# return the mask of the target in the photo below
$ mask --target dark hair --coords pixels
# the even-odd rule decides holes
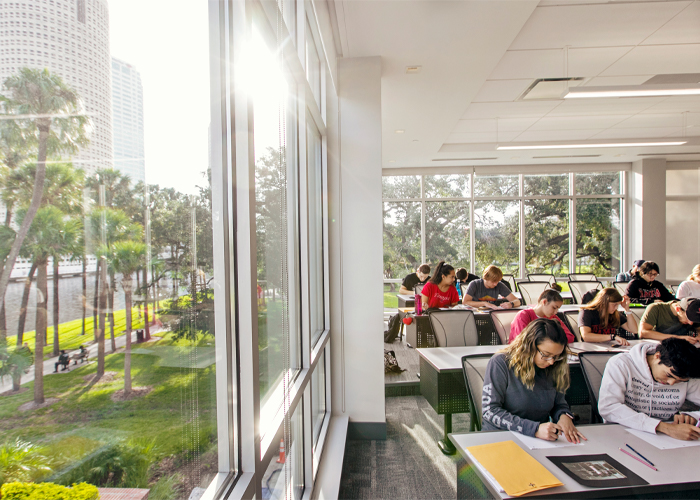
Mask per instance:
[[[447,264],[446,265],[444,261],[440,261],[437,265],[433,276],[430,281],[432,283],[438,285],[441,283],[444,276],[448,276],[454,270],[453,266]]]
[[[562,288],[560,284],[556,283],[553,283],[549,285],[549,288],[558,292],[562,292]]]
[[[660,363],[667,366],[675,376],[682,379],[693,378],[700,378],[700,352],[695,346],[680,338],[667,338],[660,343],[655,352],[660,354]]]
[[[460,280],[461,281],[463,281],[468,277],[468,273],[466,269],[464,268],[460,268],[460,269],[456,271],[456,278]]]
[[[653,270],[657,272],[658,273],[660,272],[659,267],[655,262],[651,261],[646,261],[641,267],[640,265],[638,272],[641,274],[647,274],[651,271]]]
[[[547,303],[552,302],[563,302],[563,299],[559,292],[551,288],[548,288],[543,291],[538,298],[538,302],[546,299]]]
[[[418,271],[424,274],[430,274],[430,266],[427,264],[421,264],[423,265],[419,266]]]

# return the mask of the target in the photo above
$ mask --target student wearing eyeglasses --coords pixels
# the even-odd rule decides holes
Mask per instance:
[[[567,360],[567,337],[561,325],[555,320],[541,318],[533,321],[505,348],[493,356],[487,366],[482,395],[482,430],[511,430],[529,436],[551,441],[557,440],[562,433],[569,442],[576,443],[587,439],[574,427],[572,413],[565,399],[565,393],[570,384],[570,378]]]
[[[656,278],[659,274],[659,267],[655,262],[647,261],[640,267],[637,275],[629,283],[626,289],[626,295],[634,302],[644,304],[650,304],[656,302],[666,302],[675,300],[674,295],[666,289],[663,283],[656,280]]]

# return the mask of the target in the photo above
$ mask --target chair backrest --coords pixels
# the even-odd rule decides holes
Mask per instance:
[[[675,297],[677,294],[677,293],[679,285],[670,285],[671,291]]]
[[[545,281],[549,283],[549,284],[553,284],[556,283],[556,279],[554,275],[552,274],[540,274],[534,273],[532,274],[528,274],[528,280],[531,281]]]
[[[426,284],[418,284],[414,286],[414,292],[417,294],[421,294],[422,290],[425,285]]]
[[[548,281],[521,281],[519,284],[519,290],[521,294],[522,301],[524,305],[532,305],[536,304],[540,295],[550,284]]]
[[[472,311],[468,310],[454,310],[452,311],[437,311],[431,312],[429,316],[437,347],[475,346],[478,345],[478,332],[474,315]]]
[[[627,282],[614,282],[613,284],[620,294],[624,296],[626,294],[626,290],[629,283]]]
[[[464,284],[460,284],[462,294],[462,298],[465,295],[469,285],[468,283],[462,283]]]
[[[511,325],[515,317],[520,311],[516,309],[507,309],[503,310],[491,310],[490,315],[495,328],[502,344],[508,344],[508,340],[510,335]]]
[[[491,354],[477,354],[473,355],[467,355],[462,357],[462,361],[463,373],[471,405],[472,411],[471,415],[475,420],[477,430],[481,430],[482,414],[482,396],[484,380],[487,366],[489,361],[493,355]]]
[[[627,313],[628,315],[631,314],[635,316],[638,327],[640,327],[641,323],[641,319],[646,309],[644,308],[630,308],[630,313]]]
[[[617,353],[603,352],[581,352],[578,355],[582,371],[588,388],[592,412],[592,419],[591,423],[599,423],[603,421],[598,412],[598,397],[605,367],[610,358],[618,354]]]
[[[598,281],[596,275],[591,273],[571,273],[568,275],[570,281]]]
[[[564,314],[571,330],[575,337],[577,342],[581,342],[582,340],[580,329],[578,322],[579,311],[566,311]]]
[[[516,283],[514,275],[510,274],[504,274],[503,276],[503,280],[509,283],[511,291],[516,293],[517,289],[517,283]]]
[[[602,283],[595,281],[570,281],[568,282],[575,304],[581,304],[583,295],[591,290],[598,289],[603,289]]]

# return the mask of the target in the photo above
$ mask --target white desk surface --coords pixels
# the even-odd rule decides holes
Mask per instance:
[[[468,463],[463,449],[473,446],[510,440],[517,444],[546,468],[563,483],[563,486],[539,491],[523,497],[551,495],[554,499],[567,493],[577,493],[591,492],[592,496],[609,497],[632,494],[630,487],[640,494],[639,488],[660,487],[667,493],[680,483],[694,482],[700,489],[700,476],[697,465],[699,454],[697,447],[689,447],[670,450],[660,450],[626,431],[624,426],[607,424],[585,425],[577,427],[588,439],[583,446],[531,450],[508,432],[476,432],[465,434],[449,434],[450,439]],[[618,488],[592,488],[581,485],[567,475],[546,457],[553,456],[592,455],[605,453],[647,481],[650,485]],[[621,452],[618,448],[625,448],[625,444],[629,444],[656,465],[658,472]],[[487,481],[481,478],[485,485],[495,498],[512,498],[505,494],[496,492]],[[481,474],[475,467],[476,474]]]
[[[466,355],[473,354],[493,354],[505,347],[502,345],[486,345],[482,346],[477,346],[433,348],[420,348],[416,349],[420,357],[426,360],[433,368],[439,372],[446,371],[461,371],[462,367],[461,358]],[[598,343],[576,342],[569,345],[573,352],[589,351],[609,351],[612,347],[612,343],[608,342]],[[629,344],[634,345],[641,342],[647,342],[642,340],[631,340]]]
[[[401,298],[404,300],[413,300],[415,299],[415,295],[409,295],[401,294],[397,294],[398,299],[399,298]]]

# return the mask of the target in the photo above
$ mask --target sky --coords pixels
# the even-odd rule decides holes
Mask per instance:
[[[146,182],[174,188],[185,193],[198,193],[196,186],[206,182],[201,173],[208,168],[208,129],[210,118],[208,7],[207,2],[192,0],[110,0],[109,4],[110,18],[110,48],[112,56],[133,65],[140,73],[143,86],[144,110]]]

